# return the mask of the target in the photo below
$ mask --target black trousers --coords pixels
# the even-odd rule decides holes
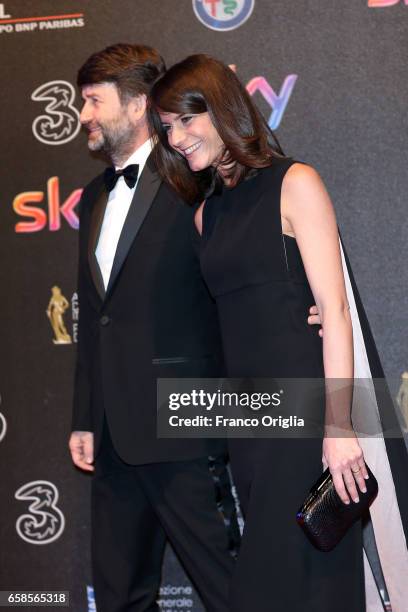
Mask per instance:
[[[184,568],[197,590],[208,612],[223,612],[228,610],[228,590],[240,536],[224,457],[202,458],[194,460],[132,466],[123,462],[114,449],[105,423],[101,448],[95,461],[95,471],[92,482],[92,566],[97,612],[155,612],[159,610],[156,600],[161,578],[161,570],[166,540],[170,541]]]

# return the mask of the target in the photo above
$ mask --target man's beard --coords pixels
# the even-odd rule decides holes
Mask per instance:
[[[135,128],[125,118],[112,120],[103,124],[98,124],[99,132],[96,137],[88,139],[88,149],[95,152],[101,151],[105,153],[110,157],[117,157],[125,154],[132,149],[132,145],[135,135]]]

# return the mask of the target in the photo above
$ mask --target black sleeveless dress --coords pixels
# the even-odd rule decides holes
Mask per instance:
[[[321,339],[316,328],[307,324],[308,310],[315,302],[307,280],[296,240],[282,234],[280,207],[281,186],[285,173],[294,162],[284,158],[230,189],[224,188],[222,193],[207,199],[203,212],[203,229],[199,248],[202,273],[217,305],[228,377],[297,377],[320,378],[324,376]],[[330,553],[318,552],[307,540],[295,520],[296,513],[312,485],[322,472],[322,439],[229,439],[231,467],[245,521],[242,544],[231,589],[231,612],[365,612],[365,599],[361,523],[356,524],[337,547]]]

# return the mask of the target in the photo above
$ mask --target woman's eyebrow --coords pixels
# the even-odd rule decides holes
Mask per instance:
[[[161,116],[162,122],[165,122],[165,115],[169,115],[172,113],[161,113]],[[180,117],[184,114],[182,113],[175,115],[174,118],[175,119],[181,118]]]

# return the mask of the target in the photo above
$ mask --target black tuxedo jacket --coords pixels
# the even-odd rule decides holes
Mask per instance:
[[[78,286],[80,314],[72,430],[94,431],[95,457],[98,452],[105,415],[116,451],[126,463],[135,464],[190,459],[223,451],[225,442],[218,440],[192,439],[158,439],[156,435],[156,378],[161,377],[211,377],[223,374],[218,323],[215,308],[201,277],[198,260],[192,245],[193,211],[160,179],[150,155],[140,177],[118,245],[108,287],[105,291],[95,252],[108,197],[101,174],[84,189],[80,205],[79,258]]]

